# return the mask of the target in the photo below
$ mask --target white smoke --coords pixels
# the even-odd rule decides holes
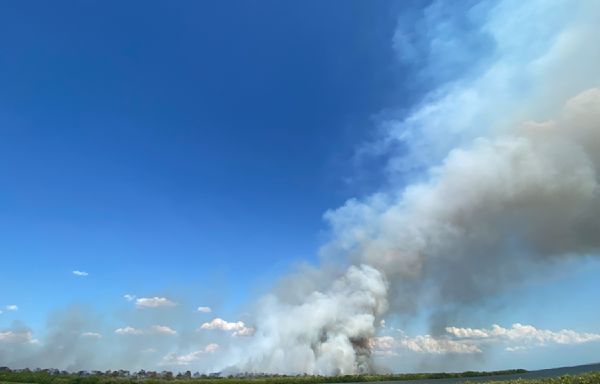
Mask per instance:
[[[589,46],[600,31],[600,4],[596,2],[519,2],[508,0],[490,4],[480,29],[496,45],[495,59],[478,75],[452,81],[433,91],[418,108],[402,121],[385,122],[386,135],[374,145],[376,154],[389,149],[392,142],[402,142],[409,151],[390,155],[389,176],[391,188],[364,199],[350,199],[344,206],[325,215],[332,228],[333,240],[322,249],[323,260],[345,260],[351,265],[344,276],[330,278],[326,272],[316,273],[320,280],[305,279],[301,286],[287,285],[288,291],[300,290],[304,300],[287,302],[281,297],[269,296],[258,309],[254,341],[232,361],[237,370],[289,373],[347,374],[372,370],[370,354],[379,321],[389,306],[394,313],[413,313],[425,302],[458,312],[466,305],[475,305],[503,289],[510,282],[518,282],[526,269],[530,273],[536,266],[549,265],[568,257],[596,254],[600,248],[600,98],[600,45]],[[431,337],[405,340],[406,348],[440,351],[460,347],[464,353],[479,352],[478,348]],[[428,167],[425,176],[408,186],[398,182],[403,172],[414,167]],[[449,326],[443,312],[432,315],[433,331]],[[323,283],[328,279],[333,282],[329,288]]]
[[[335,280],[327,291],[322,292],[314,291],[301,305],[289,305],[272,296],[266,297],[259,307],[260,315],[257,320],[257,330],[250,347],[242,351],[237,364],[237,369],[250,372],[347,374],[370,371],[370,355],[369,339],[375,335],[376,321],[387,309],[387,283],[381,272],[369,266],[362,265],[357,267],[351,266],[344,275]]]

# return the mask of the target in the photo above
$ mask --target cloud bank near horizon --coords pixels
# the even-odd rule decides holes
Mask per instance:
[[[453,326],[446,327],[446,334],[440,336],[422,335],[411,337],[399,330],[399,336],[379,336],[371,339],[373,354],[383,356],[399,356],[407,351],[423,354],[481,354],[486,349],[501,346],[505,351],[514,352],[543,347],[554,344],[565,345],[576,345],[600,341],[600,334],[594,333],[583,333],[568,329],[564,329],[557,331],[539,329],[531,325],[516,323],[508,329],[494,323],[490,329],[480,328],[464,328]]]

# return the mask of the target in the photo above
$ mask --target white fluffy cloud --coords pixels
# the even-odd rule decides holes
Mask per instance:
[[[7,311],[16,311],[18,310],[18,306],[13,304],[12,305],[8,305],[5,307]]]
[[[128,326],[116,329],[115,333],[122,335],[136,335],[149,334],[172,335],[177,335],[177,331],[168,326],[164,325],[154,325],[145,330]],[[92,334],[88,335],[92,337]]]
[[[451,327],[446,328],[447,335],[436,337],[429,335],[420,335],[413,337],[408,336],[401,332],[400,336],[382,336],[370,338],[370,347],[375,355],[384,356],[396,356],[402,350],[425,354],[466,354],[481,353],[485,348],[502,347],[507,351],[512,352],[526,350],[551,344],[579,344],[600,341],[600,334],[592,333],[582,333],[566,329],[555,331],[537,329],[533,326],[516,323],[509,328],[505,328],[495,324],[490,328],[473,328]]]
[[[600,334],[592,333],[582,333],[567,329],[556,331],[538,329],[531,325],[523,325],[519,323],[515,323],[509,328],[505,328],[495,324],[490,328],[469,328],[447,327],[446,331],[450,334],[459,339],[468,339],[476,341],[504,342],[512,345],[505,349],[512,351],[537,346],[542,346],[550,344],[579,344],[600,341]]]
[[[131,294],[127,294],[123,295],[123,298],[128,301],[132,301],[136,299],[136,296]]]
[[[116,334],[125,335],[139,335],[143,334],[143,331],[140,329],[135,328],[130,326],[126,326],[126,327],[116,329],[115,332]]]
[[[229,322],[224,320],[220,318],[214,318],[212,321],[203,323],[200,328],[204,330],[212,330],[233,331],[232,336],[249,336],[253,335],[255,330],[251,327],[247,327],[244,322],[240,321],[234,322]]]
[[[398,351],[402,349],[422,354],[464,354],[481,353],[482,351],[477,345],[459,340],[453,340],[447,337],[436,338],[430,335],[420,335],[413,337],[409,337],[403,334],[402,336],[395,338],[391,336],[385,336],[375,337],[370,340],[370,345],[375,355],[392,356],[398,355]]]
[[[245,325],[242,321],[234,322],[229,322],[224,320],[220,318],[214,318],[212,321],[203,323],[201,326],[201,329],[207,329],[211,330],[216,329],[228,331],[244,329]]]
[[[255,328],[251,327],[243,327],[243,328],[237,331],[234,331],[232,334],[233,337],[238,337],[253,336],[255,332]]]
[[[0,332],[0,343],[13,343],[17,344],[34,343],[38,343],[37,339],[34,339],[32,333],[29,331],[7,331],[5,332]]]
[[[73,269],[72,273],[77,276],[84,277],[89,275],[90,274],[84,271],[74,270]]]
[[[212,311],[212,309],[208,306],[199,306],[197,309],[198,312],[207,313],[211,313]]]
[[[212,343],[207,345],[204,349],[195,351],[187,354],[181,355],[174,353],[169,354],[163,358],[163,365],[188,365],[195,362],[200,360],[208,354],[214,353],[219,347],[219,344]]]
[[[153,325],[151,328],[151,330],[155,333],[166,335],[176,335],[177,333],[178,332],[168,326],[158,325]]]
[[[136,306],[139,308],[150,308],[167,307],[171,307],[176,305],[176,303],[166,298],[162,297],[155,297],[157,296],[149,298],[138,298],[136,301]]]
[[[419,353],[436,354],[445,354],[449,353],[464,354],[481,353],[482,351],[477,345],[466,343],[445,338],[436,338],[430,335],[422,335],[412,338],[406,337],[401,339],[398,341],[400,345],[411,351]]]
[[[100,333],[94,332],[85,332],[81,333],[82,338],[83,337],[95,339],[99,339],[103,337],[102,336]]]

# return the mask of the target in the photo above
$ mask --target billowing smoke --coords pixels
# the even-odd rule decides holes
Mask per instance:
[[[378,195],[365,202],[352,201],[329,215],[339,239],[335,245],[351,256],[352,261],[372,265],[405,290],[399,293],[398,309],[411,303],[406,303],[406,282],[411,283],[410,297],[423,300],[419,293],[428,293],[428,297],[441,303],[469,303],[486,297],[504,287],[506,282],[522,278],[521,271],[532,272],[534,264],[552,262],[571,256],[593,254],[600,245],[600,199],[598,186],[600,137],[600,89],[590,89],[570,100],[555,121],[523,124],[512,132],[489,138],[478,138],[466,147],[453,150],[441,165],[430,169],[428,181],[410,186],[396,195]]]
[[[418,313],[420,307],[440,308],[431,315],[431,332],[441,332],[449,326],[447,317],[479,303],[541,269],[549,268],[565,259],[598,254],[600,244],[600,45],[590,45],[600,31],[600,5],[596,2],[503,2],[482,3],[464,12],[483,19],[472,27],[496,48],[491,60],[455,79],[448,80],[424,98],[424,102],[404,119],[383,122],[384,136],[367,148],[373,153],[385,153],[391,159],[387,172],[389,187],[365,199],[353,199],[325,216],[332,228],[332,241],[322,248],[323,263],[339,262],[350,266],[345,273],[315,272],[316,279],[291,278],[280,293],[267,297],[257,310],[255,338],[234,357],[233,368],[243,371],[294,373],[344,374],[371,371],[370,342],[387,307],[394,314]],[[421,29],[429,33],[425,47],[413,46],[408,60],[426,60],[442,52],[460,55],[460,41],[448,36],[449,22],[443,20],[442,3],[434,3],[426,10]],[[401,27],[396,35],[400,49],[408,44]],[[414,169],[425,169],[410,183],[400,181],[415,174]],[[423,78],[440,65],[423,66]],[[302,291],[300,302],[291,292]]]
[[[260,306],[260,315],[257,320],[257,332],[251,345],[252,354],[243,349],[237,368],[244,371],[273,372],[304,372],[312,374],[327,372],[333,374],[345,374],[357,372],[367,372],[371,370],[369,339],[375,335],[375,321],[387,310],[387,283],[382,273],[372,267],[362,265],[350,266],[344,275],[335,280],[325,292],[313,291],[301,304],[291,305],[280,301],[274,296],[268,296]]]
[[[306,268],[284,279],[274,291],[258,302],[250,319],[190,319],[183,304],[160,297],[138,298],[126,294],[126,299],[134,308],[115,323],[106,323],[77,309],[50,319],[45,337],[39,337],[21,323],[0,331],[0,362],[18,367],[39,366],[73,369],[115,369],[190,368],[202,371],[337,374],[377,371],[371,358],[373,345],[388,353],[398,343],[413,351],[473,355],[483,351],[484,343],[466,344],[459,336],[474,329],[458,328],[453,319],[541,270],[548,270],[567,259],[593,257],[600,249],[600,43],[600,1],[543,0],[500,0],[473,2],[461,9],[456,2],[434,1],[415,15],[403,17],[392,39],[402,66],[416,73],[417,89],[430,88],[417,106],[399,118],[380,121],[380,135],[359,150],[360,156],[382,156],[388,160],[380,190],[366,198],[348,200],[343,206],[324,215],[331,228],[331,240],[321,248],[321,265]],[[413,317],[428,309],[431,334],[414,338],[378,337],[378,328],[385,315]],[[598,340],[597,334],[554,333],[516,324],[511,330],[498,326],[477,331],[477,335],[542,334],[533,340]],[[211,308],[199,307],[200,314],[209,314]],[[104,354],[97,353],[99,343],[104,343]]]

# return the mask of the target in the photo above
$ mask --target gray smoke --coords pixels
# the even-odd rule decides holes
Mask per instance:
[[[566,259],[598,254],[600,245],[600,46],[589,46],[600,31],[600,4],[592,2],[526,2],[503,1],[491,3],[480,29],[497,45],[497,59],[477,76],[470,76],[445,84],[425,98],[424,103],[403,120],[384,122],[385,135],[367,148],[376,154],[395,149],[394,141],[405,145],[409,153],[393,154],[387,170],[390,187],[365,199],[351,199],[343,206],[324,215],[332,227],[332,240],[321,249],[324,263],[340,262],[351,265],[346,273],[313,272],[313,279],[291,278],[279,292],[267,298],[257,311],[255,338],[226,363],[242,371],[293,373],[346,374],[372,370],[368,345],[388,304],[392,314],[408,315],[418,312],[421,307],[440,308],[431,315],[431,331],[443,330],[451,319],[469,306],[481,305],[508,286]],[[426,168],[425,176],[406,185],[399,182],[403,173],[416,166]],[[534,19],[543,16],[549,25],[537,29]]]
[[[370,371],[368,340],[376,333],[376,325],[386,309],[387,300],[399,302],[394,311],[405,311],[405,295],[413,298],[413,306],[422,299],[438,305],[453,304],[459,311],[462,305],[478,302],[503,289],[507,282],[520,280],[537,265],[557,262],[564,258],[597,253],[600,247],[600,89],[594,88],[580,94],[568,101],[556,120],[540,123],[528,122],[508,133],[489,138],[479,138],[466,147],[453,150],[441,165],[430,169],[428,181],[413,185],[396,194],[379,194],[363,202],[354,200],[327,215],[337,239],[326,247],[325,252],[341,252],[359,267],[352,266],[327,289],[310,293],[303,302],[291,305],[270,297],[260,306],[255,340],[236,363],[237,368],[244,371],[295,373],[347,374]],[[437,313],[440,328],[448,325]],[[387,280],[392,288],[388,298]]]
[[[20,323],[0,331],[0,362],[18,367],[52,367],[72,369],[136,369],[184,367],[204,371],[334,374],[346,374],[375,371],[370,351],[381,320],[386,315],[411,317],[426,308],[437,308],[429,319],[433,333],[443,329],[466,309],[485,304],[488,299],[541,270],[549,270],[565,260],[597,255],[600,247],[600,46],[594,43],[600,33],[600,3],[596,1],[542,0],[483,1],[464,12],[472,24],[470,33],[479,34],[494,50],[472,70],[458,76],[456,65],[474,60],[473,39],[462,48],[463,37],[446,18],[445,1],[434,1],[416,22],[424,37],[412,42],[404,26],[400,24],[393,41],[401,60],[421,67],[419,79],[444,79],[404,119],[381,121],[382,136],[361,149],[360,153],[383,154],[389,159],[381,191],[366,198],[348,200],[342,207],[324,214],[331,228],[331,240],[321,248],[322,265],[306,268],[284,279],[276,289],[257,303],[251,320],[244,319],[244,331],[237,336],[224,332],[206,334],[181,305],[162,309],[144,309],[110,324],[80,309],[70,309],[51,317],[42,342]],[[438,75],[448,54],[453,55],[451,70]]]
[[[249,347],[238,352],[236,369],[246,372],[294,373],[310,373],[347,374],[357,372],[367,372],[371,370],[369,339],[375,335],[377,319],[387,310],[387,283],[382,273],[372,267],[361,265],[350,266],[344,275],[336,279],[326,291],[314,291],[308,295],[302,303],[291,305],[281,301],[274,295],[266,297],[260,304],[256,325],[257,331]]]
[[[420,291],[428,289],[440,303],[469,303],[502,289],[507,281],[520,279],[521,270],[531,272],[533,264],[554,262],[566,257],[591,254],[597,251],[600,244],[600,205],[598,184],[600,139],[600,91],[596,88],[584,92],[569,101],[556,120],[542,123],[526,123],[509,133],[489,138],[479,138],[466,147],[453,150],[441,165],[430,169],[428,181],[410,186],[396,195],[377,196],[365,202],[352,201],[329,215],[339,239],[333,246],[350,255],[352,260],[371,265],[385,272],[390,281],[417,281]]]

